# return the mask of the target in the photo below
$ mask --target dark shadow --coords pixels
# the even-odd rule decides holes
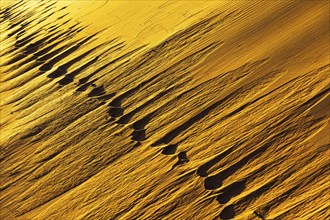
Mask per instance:
[[[94,80],[93,80],[82,85],[76,89],[77,92],[81,92],[86,91],[89,86],[93,84],[96,80],[95,78]]]
[[[95,88],[91,90],[92,91],[88,94],[88,98],[89,97],[99,96],[105,94],[104,86],[102,85],[100,86]]]
[[[145,130],[134,130],[131,135],[132,137],[131,139],[135,141],[144,141],[146,139],[146,135]]]
[[[133,123],[132,127],[134,128],[132,129],[139,130],[144,129],[147,124],[148,124],[152,117],[152,114],[149,114],[145,116],[141,119]]]
[[[268,142],[259,148],[256,149],[240,160],[224,170],[212,176],[206,178],[204,184],[205,189],[212,190],[216,189],[222,186],[222,182],[230,176],[234,174],[235,172],[241,168],[251,160],[265,151],[268,147],[272,145],[273,144]]]
[[[175,144],[172,144],[174,145],[169,145],[163,148],[162,153],[162,154],[167,155],[171,155],[175,154],[176,150],[177,150],[177,146],[179,145]]]
[[[173,170],[176,166],[181,165],[185,163],[189,162],[189,160],[187,156],[186,151],[182,151],[184,152],[180,152],[178,155],[178,160],[172,167]]]
[[[230,201],[231,198],[238,195],[244,191],[246,187],[246,180],[242,180],[242,181],[235,182],[229,185],[220,191],[220,193],[216,198],[216,199],[219,203],[220,204],[225,204]]]
[[[235,205],[233,204],[228,206],[227,206],[221,211],[220,216],[219,214],[220,219],[224,220],[228,220],[234,218],[236,214],[235,207]]]
[[[122,114],[123,116],[124,110],[120,107],[111,107],[108,111],[109,116],[116,118],[121,116]]]
[[[96,57],[79,67],[70,73],[64,76],[64,78],[62,78],[59,82],[60,85],[66,85],[72,82],[73,82],[74,78],[78,75],[85,69],[92,65],[93,64],[98,60],[99,56]]]

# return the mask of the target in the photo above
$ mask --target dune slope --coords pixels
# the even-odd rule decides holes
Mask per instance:
[[[229,219],[329,219],[330,159],[329,97],[330,49],[330,3],[325,1],[38,1],[1,1],[0,18],[0,67],[1,153],[0,219]]]

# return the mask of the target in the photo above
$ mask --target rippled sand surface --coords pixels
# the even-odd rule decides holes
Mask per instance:
[[[330,172],[329,81],[330,71],[330,3],[325,1],[82,1],[1,0],[0,5],[0,99],[1,120],[0,219],[74,220],[79,219],[132,219],[155,220],[164,219],[201,220],[224,219],[325,220],[330,218],[329,208]]]

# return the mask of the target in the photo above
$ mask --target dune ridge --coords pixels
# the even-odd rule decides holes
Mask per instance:
[[[330,129],[329,124],[329,78],[330,68],[329,1],[235,1],[229,2],[147,1],[143,2],[97,1],[86,2],[56,1],[2,1],[0,13],[0,58],[1,162],[0,219],[277,219],[330,219],[329,184]]]

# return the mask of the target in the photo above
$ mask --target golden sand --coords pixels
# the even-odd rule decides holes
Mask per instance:
[[[0,1],[0,67],[1,153],[0,219],[58,219],[62,220],[91,219],[153,220],[164,219],[228,219],[325,220],[330,218],[329,204],[330,174],[329,80],[330,60],[330,3],[325,1],[97,1]]]

